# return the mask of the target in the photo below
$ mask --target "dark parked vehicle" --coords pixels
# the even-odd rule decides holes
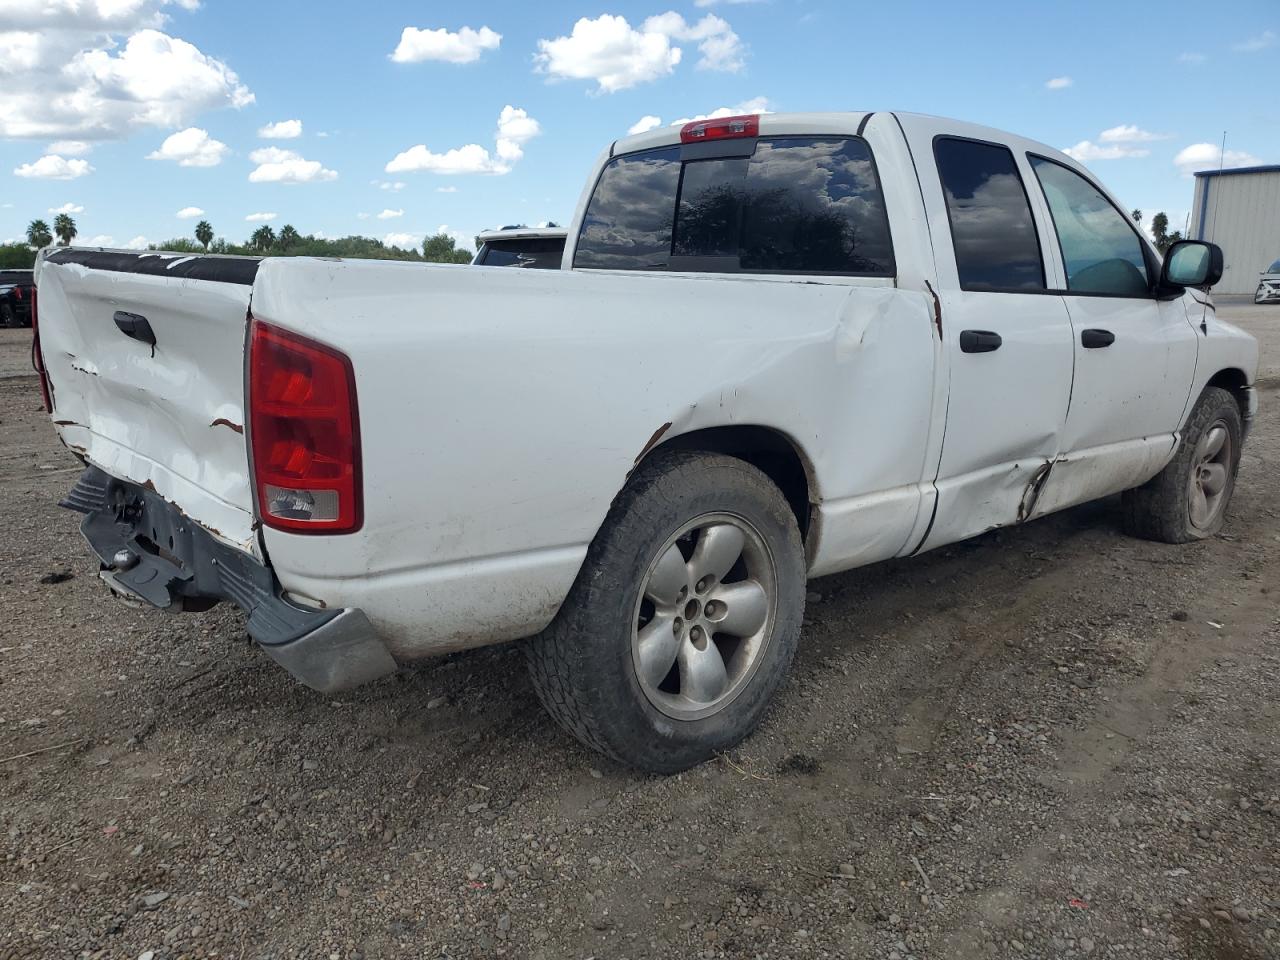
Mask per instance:
[[[35,288],[33,270],[13,269],[0,270],[0,326],[7,327],[31,326],[31,312]]]
[[[478,249],[472,265],[507,266],[538,269],[560,269],[567,231],[558,227],[537,228],[521,227],[505,227],[500,229],[479,234],[476,239]]]

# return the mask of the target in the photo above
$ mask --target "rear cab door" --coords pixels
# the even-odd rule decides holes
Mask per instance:
[[[1053,460],[1059,452],[1071,394],[1073,358],[1071,322],[1061,298],[1052,292],[1060,280],[1044,253],[1052,238],[1027,189],[1032,173],[1026,159],[1027,143],[1009,135],[953,121],[901,114],[897,116],[912,151],[928,220],[939,284],[943,346],[949,389],[945,434],[936,468],[937,505],[930,528],[915,550],[927,549],[1026,519]]]

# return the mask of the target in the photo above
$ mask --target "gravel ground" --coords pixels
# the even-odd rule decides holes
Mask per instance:
[[[336,698],[303,689],[245,641],[242,617],[231,608],[180,617],[132,610],[108,598],[77,532],[77,517],[54,506],[77,470],[42,414],[33,377],[0,375],[0,472],[6,492],[0,559],[0,958],[336,958],[1005,957],[1264,958],[1280,954],[1280,391],[1271,380],[1223,536],[1180,548],[1124,538],[1114,498],[909,560],[815,581],[794,675],[762,729],[732,754],[677,778],[649,778],[606,763],[564,736],[540,711],[515,648],[494,648],[430,663]],[[1280,356],[1280,308],[1227,307],[1266,340],[1264,365]],[[20,373],[29,332],[0,330],[0,372]]]

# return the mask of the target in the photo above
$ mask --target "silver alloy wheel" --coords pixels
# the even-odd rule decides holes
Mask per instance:
[[[1189,489],[1190,521],[1196,528],[1207,529],[1214,523],[1225,506],[1232,462],[1232,444],[1230,432],[1224,420],[1220,419],[1211,424],[1201,437],[1193,454]]]
[[[656,708],[676,720],[697,720],[726,707],[742,690],[757,670],[772,634],[777,601],[776,563],[762,536],[744,517],[726,513],[713,513],[692,519],[663,544],[646,572],[634,616],[632,647],[634,668],[645,695]]]

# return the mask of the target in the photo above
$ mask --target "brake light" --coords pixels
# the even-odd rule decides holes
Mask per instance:
[[[15,299],[22,300],[23,296],[22,288],[20,285],[14,287]]]
[[[31,299],[30,315],[32,330],[32,354],[31,358],[32,366],[39,375],[42,397],[46,412],[53,413],[54,408],[47,373],[44,365],[39,336],[38,315],[38,301],[37,290],[33,287]]]
[[[254,319],[251,324],[249,370],[250,427],[255,487],[262,522],[273,528],[295,532],[346,533],[359,529],[362,521],[362,495],[357,403],[354,376],[349,358],[337,350]]]
[[[681,130],[681,143],[693,143],[714,140],[758,137],[759,133],[759,115],[741,115],[696,121],[685,124]]]

